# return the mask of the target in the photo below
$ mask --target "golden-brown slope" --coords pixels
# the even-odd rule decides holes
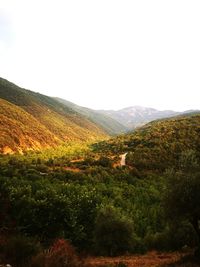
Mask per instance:
[[[43,125],[38,122],[34,117],[26,112],[22,109],[0,98],[0,153],[12,153],[18,151],[33,149],[35,150],[43,148],[57,145],[59,140]]]
[[[0,142],[1,152],[9,152],[28,149],[37,149],[48,146],[53,146],[59,143],[73,141],[90,141],[102,139],[107,136],[101,128],[82,115],[72,109],[52,98],[38,93],[23,89],[15,85],[4,79],[0,78],[0,97],[5,103],[1,105],[0,114],[1,127],[0,138]]]

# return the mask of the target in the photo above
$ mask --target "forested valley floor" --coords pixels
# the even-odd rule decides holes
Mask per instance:
[[[79,142],[68,144],[64,144],[56,148],[10,155],[0,155],[0,254],[1,264],[10,264],[15,267],[56,267],[69,266],[73,267],[84,266],[163,266],[200,266],[195,262],[199,259],[200,183],[200,115],[189,116],[154,122],[128,135],[123,135],[113,139],[94,144]],[[125,166],[120,166],[120,155],[127,153]]]

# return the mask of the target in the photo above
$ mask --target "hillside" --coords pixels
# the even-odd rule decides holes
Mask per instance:
[[[71,102],[60,98],[56,98],[56,100],[57,100],[68,107],[71,108],[81,114],[85,116],[90,120],[101,127],[107,134],[111,135],[115,135],[124,133],[128,131],[128,128],[123,124],[119,122],[110,116],[107,115],[102,113],[95,110],[90,109],[85,107],[79,106]]]
[[[0,195],[1,221],[0,228],[4,230],[0,234],[3,246],[0,247],[0,264],[8,262],[14,266],[36,266],[42,262],[48,262],[52,248],[58,248],[53,264],[47,266],[56,266],[61,251],[66,263],[65,251],[73,245],[78,251],[91,255],[95,254],[102,257],[94,258],[87,258],[86,263],[90,266],[164,266],[169,263],[174,266],[182,255],[161,253],[159,251],[171,251],[185,249],[191,254],[199,243],[196,234],[188,217],[179,218],[173,213],[174,223],[167,214],[168,207],[173,210],[174,203],[184,200],[184,211],[187,215],[191,207],[199,212],[199,174],[200,166],[198,161],[200,154],[200,113],[188,115],[154,121],[131,133],[122,135],[107,141],[101,142],[92,146],[82,147],[79,143],[74,142],[75,146],[60,147],[62,151],[50,149],[39,153],[30,153],[5,156],[1,155],[0,166]],[[59,144],[61,140],[58,135],[54,134],[43,124],[37,118],[23,108],[5,100],[0,99],[0,119],[1,143],[6,143],[7,147],[1,147],[2,152],[22,151],[28,149],[38,149]],[[164,206],[169,191],[169,180],[175,189],[179,188],[178,180],[185,185],[178,190],[174,193],[180,192],[175,202],[173,197],[170,206]],[[117,165],[120,155],[127,151],[126,166]],[[189,149],[196,151],[185,154],[184,161],[179,161],[180,155]],[[31,249],[25,260],[23,252],[28,245]],[[59,114],[63,118],[64,108],[58,113],[48,107],[51,113]],[[168,177],[164,170],[169,167],[173,167],[174,171],[168,172]],[[187,161],[188,154],[193,161],[196,165],[192,166],[191,161]],[[150,252],[142,256],[130,256],[146,252]],[[69,110],[72,118],[76,112]],[[32,105],[36,105],[36,100],[32,99]],[[17,257],[21,265],[16,264]],[[9,248],[13,248],[12,256]],[[193,168],[188,168],[188,162]],[[32,255],[32,248],[36,250]],[[158,253],[151,252],[158,249]],[[44,104],[38,107],[44,108]],[[118,265],[117,260],[122,261]]]
[[[72,109],[50,97],[21,88],[1,78],[0,81],[0,98],[2,103],[0,112],[1,118],[1,132],[0,141],[1,152],[10,151],[20,151],[26,149],[37,149],[43,147],[55,146],[60,143],[68,141],[83,141],[100,139],[106,137],[106,133],[96,125],[89,120],[84,116]]]
[[[115,111],[113,110],[101,110],[100,113],[103,114],[107,115],[111,117],[117,121],[122,124],[130,130],[143,125],[151,121],[158,119],[176,116],[181,114],[193,112],[192,110],[183,112],[178,112],[170,110],[165,110],[161,111],[153,108],[144,107],[140,106],[131,106],[133,107],[129,107]]]
[[[128,165],[133,167],[140,171],[145,170],[154,170],[163,171],[168,167],[175,164],[179,157],[181,152],[192,149],[199,155],[200,147],[200,113],[198,114],[191,114],[183,116],[179,116],[168,119],[158,120],[150,123],[136,130],[130,134],[125,134],[107,141],[99,143],[94,146],[95,149],[104,153],[119,154],[124,152],[128,152],[127,161]]]
[[[15,151],[22,151],[28,149],[40,149],[43,147],[49,147],[58,144],[58,139],[45,127],[40,123],[31,115],[23,110],[23,109],[12,104],[0,98],[0,152],[5,154],[7,153],[11,153]]]

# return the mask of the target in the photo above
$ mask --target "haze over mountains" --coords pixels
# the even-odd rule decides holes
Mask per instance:
[[[195,110],[191,110],[182,112],[179,112],[171,110],[165,110],[161,111],[153,108],[138,106],[132,106],[126,108],[115,111],[116,110],[100,110],[99,112],[108,116],[109,116],[125,126],[127,128],[130,130],[143,125],[151,121],[163,118],[166,118],[175,116],[187,113],[191,113],[196,111]]]
[[[55,98],[56,100],[65,105],[71,108],[81,114],[85,116],[92,121],[97,124],[104,129],[105,132],[110,135],[114,135],[124,133],[128,131],[128,129],[124,124],[119,122],[120,121],[107,114],[101,113],[101,112],[77,105],[69,101],[59,98]]]
[[[187,110],[183,112],[179,112],[171,110],[158,110],[153,108],[140,106],[134,106],[128,107],[118,110],[93,110],[85,107],[79,106],[69,101],[59,98],[55,98],[55,99],[89,118],[91,120],[95,123],[100,124],[108,134],[113,135],[124,133],[134,129],[154,120],[176,116],[184,114],[191,113],[200,112],[197,110]]]
[[[63,99],[46,96],[29,90],[23,89],[0,77],[0,153],[7,153],[21,152],[25,150],[36,150],[56,146],[64,142],[79,141],[92,141],[101,140],[113,135],[118,135],[124,133],[153,120],[163,118],[170,117],[182,114],[183,113],[172,111],[159,111],[155,109],[137,106],[125,108],[117,111],[109,110],[94,110],[84,107],[79,106],[73,103]]]

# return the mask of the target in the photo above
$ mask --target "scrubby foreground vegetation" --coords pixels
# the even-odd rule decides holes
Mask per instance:
[[[155,122],[130,135],[123,136],[91,147],[76,144],[72,146],[62,147],[52,150],[22,155],[0,156],[0,258],[3,264],[8,262],[14,266],[39,266],[43,267],[82,266],[94,263],[80,259],[77,255],[83,256],[87,255],[106,256],[116,256],[126,254],[143,254],[151,250],[163,251],[190,250],[194,251],[197,259],[199,255],[200,190],[199,123],[200,115],[185,117]],[[128,152],[127,159],[128,166],[118,167],[119,157],[122,152]],[[128,262],[116,263],[103,262],[104,266],[135,266]],[[161,266],[151,264],[142,266]]]

